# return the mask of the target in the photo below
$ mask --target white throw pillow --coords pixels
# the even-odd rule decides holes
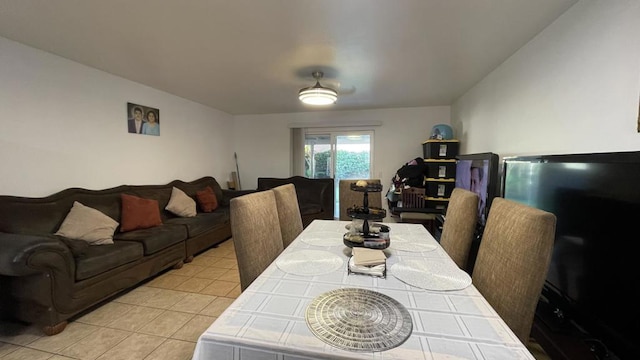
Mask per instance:
[[[165,209],[178,216],[183,217],[194,217],[197,213],[196,208],[196,204],[195,200],[190,197],[180,189],[173,187],[171,197]]]
[[[113,235],[119,223],[98,210],[85,206],[79,202],[75,201],[71,209],[58,230],[55,234],[71,239],[87,241],[90,245],[98,245],[113,244]]]

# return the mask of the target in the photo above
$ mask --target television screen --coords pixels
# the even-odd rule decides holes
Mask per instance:
[[[503,197],[554,213],[557,217],[556,236],[552,257],[543,294],[555,311],[587,330],[589,336],[600,340],[617,355],[623,358],[640,358],[640,346],[636,344],[640,334],[640,291],[638,287],[638,272],[635,240],[637,236],[637,222],[640,217],[640,153],[607,153],[505,158],[503,173]]]
[[[455,187],[462,188],[479,194],[478,215],[479,226],[484,227],[490,206],[491,202],[498,192],[499,184],[498,164],[499,158],[497,154],[491,153],[479,153],[475,154],[458,155],[456,165],[456,176]]]

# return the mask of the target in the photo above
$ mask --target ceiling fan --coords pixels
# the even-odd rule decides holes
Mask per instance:
[[[298,94],[299,100],[306,104],[313,105],[329,105],[334,104],[337,100],[339,95],[345,95],[355,92],[355,87],[348,89],[341,88],[341,83],[331,84],[331,81],[326,81],[324,85],[320,83],[324,76],[324,72],[319,70],[314,70],[311,75],[316,81],[315,85],[300,89]]]

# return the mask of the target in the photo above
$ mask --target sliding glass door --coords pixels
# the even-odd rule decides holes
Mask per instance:
[[[305,133],[304,157],[305,165],[305,176],[311,178],[334,178],[335,186],[335,198],[334,217],[339,217],[339,198],[338,187],[340,179],[362,179],[371,178],[373,173],[373,131],[333,131],[308,129]]]
[[[331,178],[333,174],[333,156],[331,134],[305,134],[304,152],[305,168],[305,176],[309,178]]]

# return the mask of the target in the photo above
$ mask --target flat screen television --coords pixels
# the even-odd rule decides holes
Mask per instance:
[[[555,213],[557,218],[556,235],[552,257],[539,308],[543,301],[560,322],[576,324],[589,344],[597,344],[609,358],[640,359],[640,271],[638,265],[637,245],[640,216],[640,152],[621,152],[617,153],[604,153],[515,157],[505,158],[503,162],[503,174],[502,197]]]
[[[484,228],[490,207],[494,197],[499,194],[500,185],[499,170],[499,157],[496,153],[487,152],[481,153],[458,155],[456,163],[456,176],[455,187],[462,188],[477,193],[480,198],[478,209],[478,219],[479,231]]]

